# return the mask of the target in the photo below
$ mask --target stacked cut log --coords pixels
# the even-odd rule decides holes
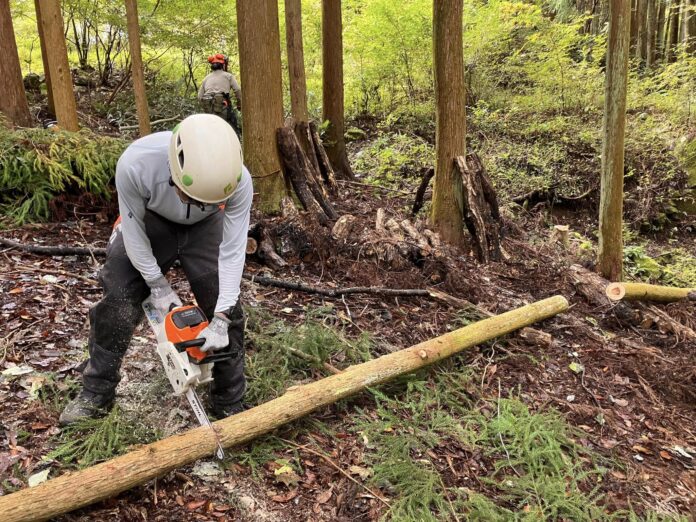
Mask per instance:
[[[355,250],[356,256],[372,258],[394,269],[405,268],[414,262],[427,257],[439,257],[441,253],[441,247],[439,237],[432,231],[425,229],[421,231],[413,223],[406,219],[398,220],[392,217],[387,218],[385,210],[381,208],[377,210],[374,228],[365,227],[363,222],[353,215],[345,215],[338,219],[332,230],[332,238],[341,246],[350,250]]]
[[[663,333],[672,333],[678,340],[689,341],[696,341],[696,332],[688,326],[681,323],[666,312],[655,306],[639,302],[611,301],[606,293],[609,281],[579,265],[572,265],[569,270],[577,291],[595,306],[607,311],[611,310],[619,320],[643,329],[656,329]]]
[[[465,158],[460,156],[455,159],[456,167],[461,176],[463,189],[463,198],[462,203],[464,221],[471,235],[475,253],[480,262],[485,263],[500,260],[501,256],[501,248],[500,244],[502,224],[496,193],[480,159],[477,154],[468,154]]]

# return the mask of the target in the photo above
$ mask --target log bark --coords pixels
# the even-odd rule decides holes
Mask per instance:
[[[334,195],[338,195],[338,185],[336,181],[336,176],[328,156],[322,142],[315,122],[311,121],[309,124],[310,135],[311,135],[313,147],[315,151],[320,173],[324,182],[329,189],[330,192]]]
[[[456,159],[456,164],[462,179],[463,193],[463,219],[472,236],[477,257],[482,263],[487,263],[492,260],[499,260],[501,256],[500,240],[501,230],[501,219],[496,194],[481,162],[476,154],[470,154],[465,158],[459,155]]]
[[[667,303],[672,302],[689,299],[691,293],[696,292],[696,288],[680,288],[663,286],[640,283],[625,283],[611,283],[606,288],[606,294],[609,299],[613,301],[651,301]]]
[[[463,0],[441,0],[433,2],[433,58],[436,106],[436,165],[432,201],[431,222],[444,241],[455,246],[464,246],[464,233],[461,177],[456,173],[455,157],[466,154],[466,125],[465,102],[466,97],[464,75],[462,34]]]
[[[411,211],[414,216],[420,211],[424,204],[424,199],[426,191],[431,180],[434,176],[435,172],[434,168],[428,168],[424,173],[423,178],[420,183],[416,193],[413,206]]]
[[[610,0],[609,35],[607,45],[607,58],[603,128],[603,139],[601,161],[601,191],[600,200],[598,270],[604,277],[612,281],[621,281],[623,274],[623,194],[624,172],[624,146],[627,80],[628,74],[630,15],[630,0]]]
[[[143,446],[127,454],[84,470],[61,476],[38,485],[0,498],[0,519],[6,522],[16,522],[46,519],[108,498],[198,459],[208,457],[216,451],[218,438],[225,449],[245,443],[327,405],[441,360],[469,348],[567,310],[568,302],[561,296],[555,296],[467,326],[436,338],[349,368],[339,374],[288,390],[283,396],[251,409],[215,423],[214,430],[202,427]]]
[[[24,87],[12,20],[9,0],[0,0],[0,56],[3,56],[0,60],[0,112],[6,115],[12,124],[23,127],[29,127],[32,121]]]
[[[64,24],[61,11],[60,0],[42,0],[40,13],[41,17],[40,21],[45,41],[45,47],[49,69],[56,116],[58,125],[64,130],[79,131],[76,102],[68,59],[67,48],[63,31]]]
[[[325,198],[312,170],[312,166],[301,147],[292,128],[284,127],[277,130],[278,145],[286,172],[299,199],[305,209],[315,215],[322,225],[328,225],[329,220],[337,219],[338,215],[330,203]]]
[[[144,136],[151,133],[151,128],[148,105],[145,83],[141,51],[140,32],[137,2],[136,0],[125,0],[126,10],[128,37],[131,56],[131,67],[134,91],[140,136]]]

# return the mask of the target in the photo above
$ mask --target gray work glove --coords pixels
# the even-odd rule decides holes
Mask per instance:
[[[148,284],[151,291],[151,302],[162,314],[164,316],[169,312],[173,304],[175,307],[182,306],[182,302],[170,285],[166,278],[163,276]]]
[[[216,315],[215,316],[208,326],[199,334],[197,338],[205,338],[205,343],[200,349],[202,352],[215,351],[225,348],[229,345],[228,331],[228,327],[231,321]]]

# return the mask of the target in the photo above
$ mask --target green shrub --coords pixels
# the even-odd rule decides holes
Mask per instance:
[[[59,194],[77,194],[83,191],[105,199],[110,193],[110,184],[115,172],[116,163],[126,144],[125,140],[97,135],[86,129],[76,133],[33,128],[13,131],[0,122],[0,211],[19,224],[31,221],[48,219],[50,214],[50,201]]]

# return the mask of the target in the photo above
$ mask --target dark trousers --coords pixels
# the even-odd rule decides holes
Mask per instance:
[[[83,374],[83,387],[90,392],[113,397],[120,378],[119,370],[135,328],[144,315],[140,304],[151,293],[146,283],[127,255],[119,225],[114,231],[107,247],[107,257],[99,277],[105,295],[90,311],[89,360]],[[171,222],[149,211],[145,218],[146,232],[151,244],[153,253],[164,275],[170,269],[175,260],[179,259],[197,302],[210,320],[213,316],[218,294],[218,253],[222,235],[223,213],[219,212],[194,225],[182,225]],[[238,354],[234,358],[214,363],[211,399],[214,405],[225,406],[241,401],[246,385],[244,373],[244,319],[241,305],[238,301],[232,313],[228,332],[231,350]]]

